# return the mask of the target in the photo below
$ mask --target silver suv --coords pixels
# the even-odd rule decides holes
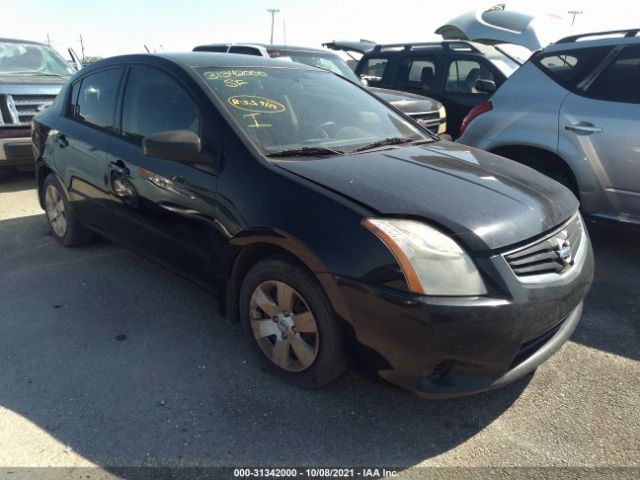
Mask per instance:
[[[497,90],[490,100],[475,107],[463,121],[460,143],[479,148],[510,158],[542,172],[569,187],[581,201],[583,211],[592,215],[640,224],[640,141],[637,137],[640,123],[640,39],[637,35],[640,29],[597,33],[567,37],[536,53]]]

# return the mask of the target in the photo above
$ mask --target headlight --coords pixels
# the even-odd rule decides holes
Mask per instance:
[[[421,222],[401,219],[376,219],[370,218],[363,221],[363,225],[371,231],[389,248],[401,267],[411,291],[416,294],[458,296],[472,296],[483,295],[487,293],[484,283],[473,261],[455,241],[441,232]]]
[[[443,134],[445,133],[447,129],[446,116],[446,110],[444,106],[443,107],[442,105],[438,111],[440,123],[438,127],[437,132],[439,134]]]

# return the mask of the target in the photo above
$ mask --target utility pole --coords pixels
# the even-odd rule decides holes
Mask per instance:
[[[85,49],[83,41],[83,38],[81,34],[80,35],[80,41],[81,45],[82,59],[83,65],[85,61]]]
[[[51,41],[50,36],[47,32],[47,42],[48,46],[51,46]]]
[[[583,11],[573,10],[571,10],[567,12],[568,14],[572,15],[572,27],[574,24],[576,16],[583,13]]]
[[[271,27],[270,44],[274,44],[273,43],[274,26],[275,14],[281,11],[277,9],[267,9],[267,10],[271,15]]]

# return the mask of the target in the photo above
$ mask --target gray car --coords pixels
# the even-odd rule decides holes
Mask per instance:
[[[5,167],[32,168],[33,160],[30,133],[30,126],[33,116],[52,104],[61,88],[76,70],[72,65],[53,49],[47,45],[32,41],[0,38],[0,169]],[[79,60],[76,67],[80,67]]]
[[[640,41],[637,35],[640,29],[611,32],[603,32],[567,37],[536,53],[496,91],[490,100],[475,107],[464,120],[459,142],[507,157],[530,166],[555,179],[571,189],[580,200],[584,212],[596,216],[640,224],[640,144],[636,138],[640,119]]]

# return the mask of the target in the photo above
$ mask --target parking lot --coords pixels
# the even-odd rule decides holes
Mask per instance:
[[[596,280],[586,302],[583,319],[571,340],[533,375],[502,389],[484,394],[446,401],[422,400],[359,372],[348,373],[330,387],[315,391],[299,390],[262,371],[245,347],[239,325],[230,325],[218,316],[214,299],[198,287],[155,264],[105,240],[77,249],[63,249],[52,239],[37,201],[31,173],[6,173],[0,184],[0,358],[0,466],[99,466],[107,469],[122,466],[254,466],[319,465],[392,466],[402,470],[417,466],[640,467],[640,232],[623,226],[589,223],[597,261]],[[632,478],[633,470],[610,478]]]

